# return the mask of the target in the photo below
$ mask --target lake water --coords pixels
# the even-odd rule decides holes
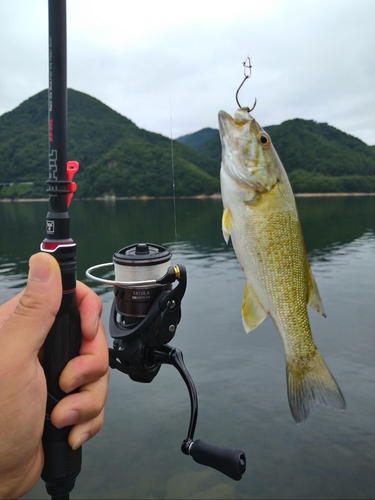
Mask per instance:
[[[112,369],[104,429],[84,447],[82,469],[70,498],[103,499],[242,499],[252,498],[283,499],[362,499],[375,497],[375,474],[374,418],[375,412],[374,334],[375,262],[375,197],[297,198],[309,258],[325,307],[327,320],[312,311],[310,315],[314,339],[346,398],[347,412],[340,413],[324,407],[314,407],[307,421],[301,426],[295,426],[287,401],[283,346],[273,323],[269,318],[248,336],[244,333],[240,315],[244,278],[231,246],[226,246],[221,233],[221,199],[177,200],[177,243],[175,237],[172,200],[149,200],[102,202],[74,201],[70,210],[72,235],[77,244],[78,277],[94,288],[104,302],[103,317],[106,325],[113,294],[111,287],[90,283],[83,274],[88,266],[111,261],[113,252],[129,244],[147,241],[165,246],[172,254],[172,264],[185,264],[188,275],[188,287],[182,303],[182,319],[171,344],[181,349],[198,391],[199,413],[195,436],[218,445],[243,448],[247,457],[247,470],[242,480],[235,482],[213,470],[199,465],[179,451],[186,434],[190,411],[187,389],[173,366],[163,366],[152,384],[137,384],[123,374]],[[44,223],[48,203],[0,203],[0,302],[12,296],[25,285],[29,256],[37,250],[44,235]],[[25,499],[48,498],[41,480]]]

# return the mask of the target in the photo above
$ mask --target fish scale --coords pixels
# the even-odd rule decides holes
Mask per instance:
[[[295,236],[295,240],[301,239],[296,222],[291,221],[290,212],[280,212],[263,217],[257,214],[252,216],[248,214],[248,222],[249,228],[245,234],[250,234],[250,242],[257,242],[255,252],[259,254],[258,261],[250,260],[249,265],[244,264],[243,268],[248,270],[246,274],[248,282],[252,285],[255,281],[259,281],[253,286],[259,289],[264,289],[264,293],[259,298],[277,325],[283,340],[285,348],[289,355],[298,359],[304,350],[309,357],[313,343],[306,307],[307,291],[306,269],[302,266],[295,265],[302,261],[303,253],[302,241],[297,245],[288,245],[288,241],[285,241],[285,235],[289,234],[288,227]],[[287,336],[290,331],[300,331],[300,336]],[[249,247],[248,256],[253,253]],[[264,287],[260,286],[264,281]]]
[[[253,330],[270,314],[283,341],[286,361],[288,399],[292,415],[297,423],[303,422],[307,417],[312,406],[322,404],[340,410],[345,409],[345,401],[338,386],[324,362],[313,340],[307,310],[308,304],[325,316],[317,286],[308,262],[301,227],[293,194],[285,171],[269,137],[252,117],[248,108],[240,108],[233,117],[222,110],[219,114],[219,126],[222,145],[221,187],[224,210],[222,223],[224,239],[228,242],[231,237],[234,250],[246,277],[245,292],[242,307],[242,320],[246,332]]]

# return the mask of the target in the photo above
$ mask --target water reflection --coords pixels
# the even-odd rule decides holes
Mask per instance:
[[[298,428],[290,415],[286,394],[284,353],[281,341],[271,320],[267,319],[252,334],[243,333],[240,311],[244,284],[243,274],[230,245],[226,245],[221,234],[221,200],[177,200],[178,242],[174,241],[173,205],[171,200],[118,201],[114,203],[73,201],[71,213],[73,234],[78,246],[79,277],[83,280],[85,268],[95,264],[110,261],[113,253],[124,246],[141,240],[166,245],[173,255],[173,262],[187,265],[188,287],[183,303],[182,319],[172,343],[183,351],[186,364],[197,386],[200,407],[196,437],[225,446],[241,446],[248,456],[248,469],[242,481],[236,484],[212,470],[202,468],[180,452],[179,447],[185,435],[189,418],[189,406],[186,388],[174,367],[164,366],[152,384],[137,384],[120,373],[112,371],[104,429],[84,449],[83,468],[74,491],[74,498],[342,498],[371,498],[374,490],[374,432],[375,390],[373,353],[375,348],[373,306],[375,293],[374,286],[375,221],[373,197],[354,198],[301,198],[297,200],[309,255],[327,314],[327,320],[312,311],[311,318],[314,339],[345,395],[349,407],[344,415],[321,407],[314,408],[307,422]],[[37,250],[44,234],[45,203],[0,203],[0,299],[4,300],[24,285],[29,256]],[[103,320],[107,324],[113,291],[110,287],[94,284],[104,303]],[[26,498],[48,498],[41,481]]]
[[[78,274],[79,279],[84,279],[84,269],[100,262],[107,262],[111,260],[113,253],[124,246],[137,242],[146,241],[165,245],[174,253],[191,258],[211,257],[221,254],[227,259],[233,259],[233,248],[224,242],[221,230],[222,203],[220,199],[177,199],[177,225],[178,241],[174,241],[173,200],[130,200],[102,202],[88,201],[74,201],[70,210],[72,235],[77,244]],[[375,233],[375,197],[324,197],[320,198],[296,198],[304,233],[307,251],[312,257],[328,255],[333,249],[357,239],[363,235]],[[44,237],[44,224],[48,203],[0,203],[0,264],[16,266],[17,273],[26,276],[28,257],[39,249],[40,243]],[[4,269],[5,276],[9,273]]]
[[[330,248],[353,241],[368,232],[375,234],[375,197],[356,197],[344,196],[341,197],[297,198],[297,204],[304,233],[307,252],[320,251],[324,253],[325,249],[329,252]]]
[[[332,243],[322,248],[314,249],[309,252],[308,256],[310,263],[316,266],[318,262],[327,262],[339,256],[344,256],[352,253],[354,259],[365,259],[370,257],[369,250],[375,240],[375,234],[371,231],[367,231],[359,237],[351,241],[345,243],[339,242]]]

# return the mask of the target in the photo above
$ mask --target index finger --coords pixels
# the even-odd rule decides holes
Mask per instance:
[[[102,302],[98,295],[82,282],[77,281],[76,294],[77,304],[80,315],[81,323],[81,331],[83,336],[88,340],[93,340],[96,336],[98,331],[102,309]]]

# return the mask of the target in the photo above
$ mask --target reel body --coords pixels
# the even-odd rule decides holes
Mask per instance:
[[[128,374],[132,380],[140,382],[151,382],[160,370],[161,363],[155,362],[154,349],[170,342],[175,335],[177,326],[181,318],[181,302],[186,289],[186,269],[182,266],[169,267],[165,268],[163,264],[168,264],[172,255],[162,247],[148,244],[139,244],[135,246],[127,247],[114,254],[114,258],[116,278],[120,276],[128,278],[140,275],[145,278],[150,278],[157,272],[162,270],[166,272],[160,284],[123,287],[115,286],[113,303],[111,308],[109,330],[111,336],[114,340],[113,349],[109,349],[110,361],[110,366]],[[172,282],[178,280],[177,287],[172,288]]]
[[[99,282],[114,286],[114,297],[110,312],[109,331],[113,341],[113,347],[109,349],[109,366],[125,373],[135,382],[150,383],[158,373],[162,364],[171,364],[178,370],[186,385],[189,393],[191,410],[187,438],[182,442],[181,449],[184,454],[189,455],[198,463],[209,466],[225,474],[235,480],[240,480],[246,469],[246,460],[244,452],[237,448],[222,448],[198,439],[194,442],[194,435],[198,412],[198,400],[195,385],[184,363],[182,352],[168,344],[173,338],[181,318],[181,302],[186,290],[187,282],[186,268],[181,265],[169,266],[171,255],[164,247],[147,243],[140,243],[123,248],[114,254],[112,263],[93,266],[86,271],[86,276]],[[96,269],[113,266],[115,271],[115,280],[107,280],[93,276],[91,272]]]

